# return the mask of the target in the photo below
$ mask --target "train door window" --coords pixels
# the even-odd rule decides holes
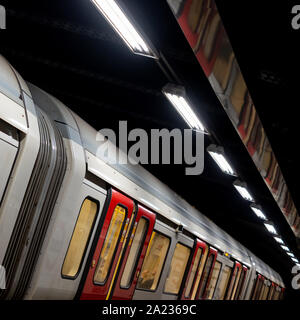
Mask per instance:
[[[231,277],[230,283],[227,291],[225,300],[233,300],[237,287],[238,282],[240,278],[241,272],[241,265],[239,262],[235,262],[235,264]]]
[[[205,289],[207,285],[209,279],[209,275],[214,261],[214,255],[210,255],[208,258],[203,272],[203,277],[201,285],[200,283],[199,296],[198,294],[199,299],[203,298],[204,297]]]
[[[229,283],[230,277],[232,272],[232,268],[228,266],[225,266],[222,270],[219,286],[218,287],[220,292],[219,293],[219,300],[224,300],[226,291]]]
[[[275,289],[276,289],[273,283],[270,288],[269,293],[267,299],[268,300],[272,300],[273,298],[274,293],[275,295],[274,290]]]
[[[240,281],[242,269],[240,266],[239,269],[237,276],[235,280],[235,282],[233,290],[231,297],[231,300],[234,300],[234,298],[237,292],[238,285]]]
[[[198,248],[197,253],[195,257],[194,263],[191,271],[187,285],[186,292],[185,291],[185,296],[187,299],[190,295],[192,287],[198,267],[200,264],[200,259],[202,255],[202,248]]]
[[[131,284],[133,275],[135,271],[138,260],[145,238],[148,228],[148,220],[142,217],[138,223],[137,227],[136,228],[136,232],[134,229],[131,234],[135,234],[132,243],[131,247],[127,260],[121,280],[120,285],[123,288],[128,288]]]
[[[266,300],[268,294],[269,288],[266,283],[266,281],[263,285],[259,299],[260,300]]]
[[[153,231],[151,239],[147,251],[146,255],[140,274],[137,285],[137,289],[141,289],[145,290],[154,291],[156,290],[165,260],[169,247],[170,243],[170,239],[167,237],[155,231]]]
[[[204,252],[201,257],[200,264],[198,269],[197,274],[195,281],[195,283],[193,287],[191,298],[191,300],[194,300],[196,297],[197,289],[199,285],[201,278],[205,265],[207,257],[209,252],[208,247]]]
[[[235,296],[235,300],[241,300],[242,298],[242,294],[245,283],[247,272],[248,270],[245,266],[242,271],[242,274],[240,278],[239,284],[237,290],[237,294]]]
[[[263,282],[263,278],[259,275],[258,275],[256,280],[256,284],[252,295],[252,300],[258,300],[259,295]]]
[[[191,252],[191,249],[179,243],[177,243],[174,252],[170,266],[169,273],[167,278],[165,284],[164,292],[177,295],[179,291],[182,281]]]
[[[114,210],[110,223],[100,256],[98,262],[96,270],[94,276],[94,282],[98,284],[103,285],[106,281],[107,276],[115,253],[115,250],[117,246],[125,220],[127,212],[125,208],[117,205]]]
[[[221,266],[222,266],[220,262],[216,261],[212,273],[211,279],[208,287],[206,297],[207,295],[207,299],[211,300],[213,297],[213,296],[217,282],[218,279],[220,274]]]
[[[98,203],[93,200],[87,197],[83,202],[80,211],[75,227],[64,262],[62,268],[62,276],[70,278],[75,278],[79,271],[80,267],[84,254],[94,223],[96,215],[98,211]]]

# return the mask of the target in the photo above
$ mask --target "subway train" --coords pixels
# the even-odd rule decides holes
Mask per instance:
[[[8,300],[68,300],[72,299],[85,300],[130,300],[278,300],[283,298],[285,286],[280,275],[183,199],[139,165],[109,163],[108,156],[99,155],[98,132],[57,99],[30,83],[26,83],[14,68],[0,55],[0,258],[0,264],[5,273],[5,286],[0,291],[0,298]],[[128,157],[120,151],[120,157]]]

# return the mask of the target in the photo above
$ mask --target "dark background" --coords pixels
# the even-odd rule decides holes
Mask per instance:
[[[54,0],[32,1],[2,0],[1,4],[7,7],[7,30],[0,32],[0,51],[24,78],[55,96],[98,130],[102,128],[111,128],[117,131],[119,120],[128,120],[128,128],[155,128],[186,128],[186,124],[162,95],[161,89],[168,81],[162,70],[154,60],[132,54],[107,23],[88,0]],[[298,66],[300,32],[291,29],[291,2],[216,0],[217,5],[252,97],[299,212],[300,204],[298,194],[299,169],[298,134],[299,127]],[[188,94],[207,127],[224,147],[233,166],[248,184],[251,192],[262,206],[291,250],[299,257],[299,253],[294,235],[253,163],[221,105],[218,101],[168,5],[165,0],[125,0],[125,4],[137,23],[152,42],[156,49],[163,53],[167,61],[185,86]],[[242,199],[232,186],[233,178],[223,175],[206,152],[204,173],[199,176],[185,176],[184,166],[160,165],[144,166],[152,173],[249,249],[282,275],[287,288],[287,299],[299,298],[299,291],[290,289],[292,262],[249,208],[248,203]],[[211,142],[207,136],[205,142],[207,147]]]

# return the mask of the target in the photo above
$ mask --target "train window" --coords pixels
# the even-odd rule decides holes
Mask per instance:
[[[241,277],[239,283],[236,296],[235,297],[236,300],[241,300],[242,298],[242,293],[245,282],[246,277],[248,269],[243,269]]]
[[[123,273],[120,284],[122,288],[128,288],[131,284],[133,277],[138,261],[145,238],[148,227],[148,220],[142,217],[139,221],[137,226],[136,229],[130,250]]]
[[[209,277],[210,271],[212,267],[214,259],[214,255],[210,255],[207,260],[204,270],[202,278],[202,283],[200,284],[199,295],[199,299],[201,299],[204,295],[204,291],[206,287]]]
[[[200,259],[202,254],[202,249],[200,248],[198,248],[196,256],[194,262],[189,278],[186,289],[185,293],[185,297],[187,298],[191,295],[190,294],[196,273],[198,267],[200,263]]]
[[[182,281],[186,268],[188,260],[190,255],[191,249],[179,243],[177,243],[174,252],[170,266],[169,273],[165,283],[164,293],[176,294],[177,295],[179,291]]]
[[[191,300],[195,300],[197,291],[201,278],[205,265],[206,261],[209,251],[209,250],[206,249],[202,255],[201,257],[200,264],[198,269],[197,274],[193,288],[191,296]]]
[[[235,282],[232,293],[230,300],[234,300],[234,298],[236,294],[239,281],[240,281],[242,269],[243,268],[239,267],[236,279],[235,278]]]
[[[151,238],[143,264],[138,281],[137,285],[137,289],[141,289],[146,290],[155,291],[157,287],[161,273],[169,247],[170,243],[170,239],[163,235],[155,231],[154,231]]]
[[[275,290],[273,289],[276,289],[274,285],[271,285],[271,287],[269,291],[269,293],[267,299],[268,300],[273,300],[274,299],[273,296],[277,293],[273,291]]]
[[[223,300],[225,296],[226,290],[228,286],[232,270],[232,268],[228,266],[225,266],[222,270],[221,276],[218,288],[217,287],[218,292],[217,297],[218,300]]]
[[[221,263],[217,261],[216,260],[214,267],[213,272],[212,270],[212,275],[207,291],[206,295],[206,299],[210,300],[214,297],[213,296],[217,282],[217,280],[218,280],[221,268]]]
[[[79,270],[84,254],[92,229],[98,209],[98,204],[94,201],[87,197],[83,202],[80,211],[75,227],[64,262],[62,269],[62,275],[65,277],[75,278]]]
[[[103,285],[106,281],[111,265],[122,229],[126,216],[126,208],[117,205],[114,210],[106,236],[103,245],[94,276],[94,283]]]
[[[262,289],[260,295],[259,300],[266,300],[268,294],[269,288],[265,282],[262,287]]]
[[[252,296],[252,300],[258,300],[259,295],[261,288],[261,287],[263,283],[263,279],[261,277],[257,276],[257,278],[256,282]]]

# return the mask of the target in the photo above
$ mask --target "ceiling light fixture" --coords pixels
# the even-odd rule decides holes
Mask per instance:
[[[253,198],[247,189],[247,184],[244,182],[239,181],[241,180],[236,180],[233,184],[234,186],[240,194],[244,199],[249,201],[254,202],[254,200]]]
[[[217,164],[224,173],[234,176],[237,176],[231,165],[230,165],[225,156],[224,148],[220,146],[217,146],[213,144],[207,148],[207,151]]]
[[[279,237],[274,237],[274,238],[278,243],[283,244],[284,244],[283,240]]]
[[[280,246],[286,251],[290,251],[288,247],[283,245]]]
[[[277,232],[275,228],[272,223],[268,222],[264,223],[265,226],[268,231],[273,234],[277,234]]]
[[[204,133],[207,133],[203,125],[194,112],[189,101],[188,101],[184,87],[171,84],[167,84],[162,90],[163,93],[171,103],[186,122],[189,126],[191,128],[197,131],[200,131]]]
[[[142,55],[153,58],[158,58],[156,53],[154,51],[146,42],[141,35],[141,34],[134,25],[125,14],[121,7],[117,3],[115,0],[91,0],[96,7],[105,18],[112,26],[129,48],[136,54]]]
[[[255,204],[251,204],[253,205],[250,205],[250,207],[257,216],[258,217],[264,220],[267,220],[267,218],[263,212],[261,208],[261,206]]]

